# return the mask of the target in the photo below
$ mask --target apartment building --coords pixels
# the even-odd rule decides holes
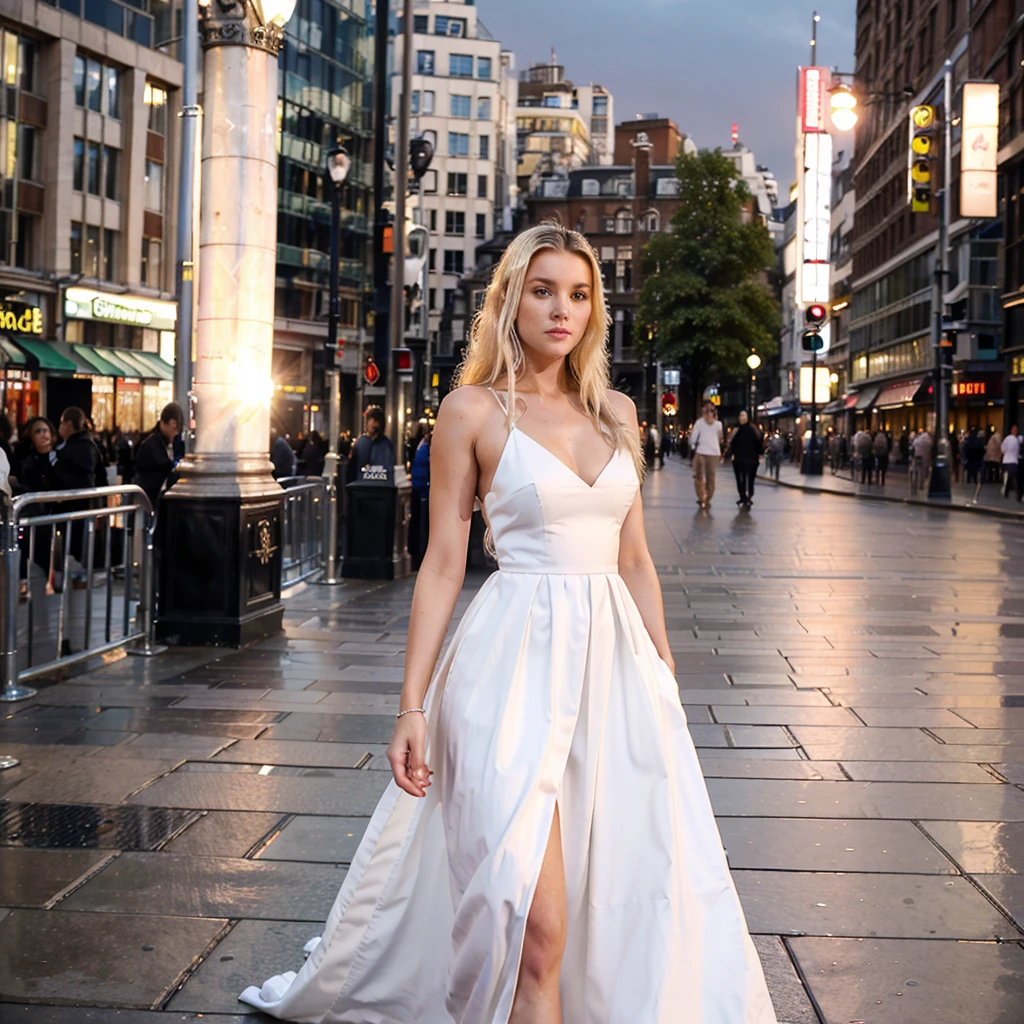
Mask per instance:
[[[100,2],[26,0],[15,11],[7,4],[0,20],[0,51],[4,56],[5,89],[0,90],[0,129],[6,142],[0,154],[0,288],[0,403],[14,426],[39,413],[55,418],[69,405],[83,406],[99,429],[143,430],[151,426],[173,391],[175,176],[167,171],[177,160],[181,67],[170,38],[170,4],[123,5],[114,0]]]
[[[474,269],[477,246],[510,218],[511,196],[512,115],[517,101],[513,58],[481,23],[476,5],[458,0],[433,0],[415,5],[411,135],[426,137],[434,147],[434,159],[422,180],[415,217],[430,231],[427,295],[428,333],[440,356],[451,356],[450,337],[439,338],[442,314],[453,301],[460,277]],[[392,112],[396,117],[402,94],[398,77],[392,79]],[[395,75],[401,67],[402,39],[396,38]]]

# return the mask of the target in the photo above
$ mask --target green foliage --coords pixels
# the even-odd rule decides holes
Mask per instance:
[[[747,374],[745,360],[753,348],[763,357],[776,353],[781,317],[766,276],[775,261],[773,243],[763,222],[748,213],[753,199],[732,162],[718,150],[679,155],[676,166],[680,205],[672,220],[672,231],[655,234],[644,248],[641,260],[644,281],[636,318],[637,343],[663,362],[678,364],[689,381],[696,401],[713,375],[727,377]]]

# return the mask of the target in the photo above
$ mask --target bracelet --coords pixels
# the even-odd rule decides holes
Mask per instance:
[[[424,713],[425,716],[425,710],[422,708],[413,708],[405,711],[400,712],[396,715],[396,719],[401,717],[409,713],[416,712]]]

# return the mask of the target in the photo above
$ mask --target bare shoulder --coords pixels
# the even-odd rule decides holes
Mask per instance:
[[[628,427],[638,427],[638,416],[635,402],[627,395],[610,387],[606,392],[606,398],[622,424]]]
[[[439,406],[435,430],[460,443],[473,442],[491,410],[496,406],[495,400],[484,385],[463,385],[453,389],[444,397]]]

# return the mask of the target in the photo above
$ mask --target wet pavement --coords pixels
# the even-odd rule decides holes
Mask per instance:
[[[680,690],[738,887],[781,1021],[791,1024],[1021,1024],[1024,1008],[1024,523],[758,484],[752,511],[738,511],[725,472],[710,513],[698,511],[687,469],[671,459],[644,484],[648,538],[660,576]],[[287,601],[285,634],[246,651],[176,650],[154,659],[123,658],[42,689],[36,699],[2,707],[0,750],[22,758],[22,766],[0,774],[0,1019],[27,1024],[146,1024],[203,1019],[225,1024],[259,1017],[235,1000],[242,987],[302,963],[302,943],[317,934],[389,775],[383,755],[398,704],[412,580],[302,588]],[[450,633],[484,578],[468,576]]]

